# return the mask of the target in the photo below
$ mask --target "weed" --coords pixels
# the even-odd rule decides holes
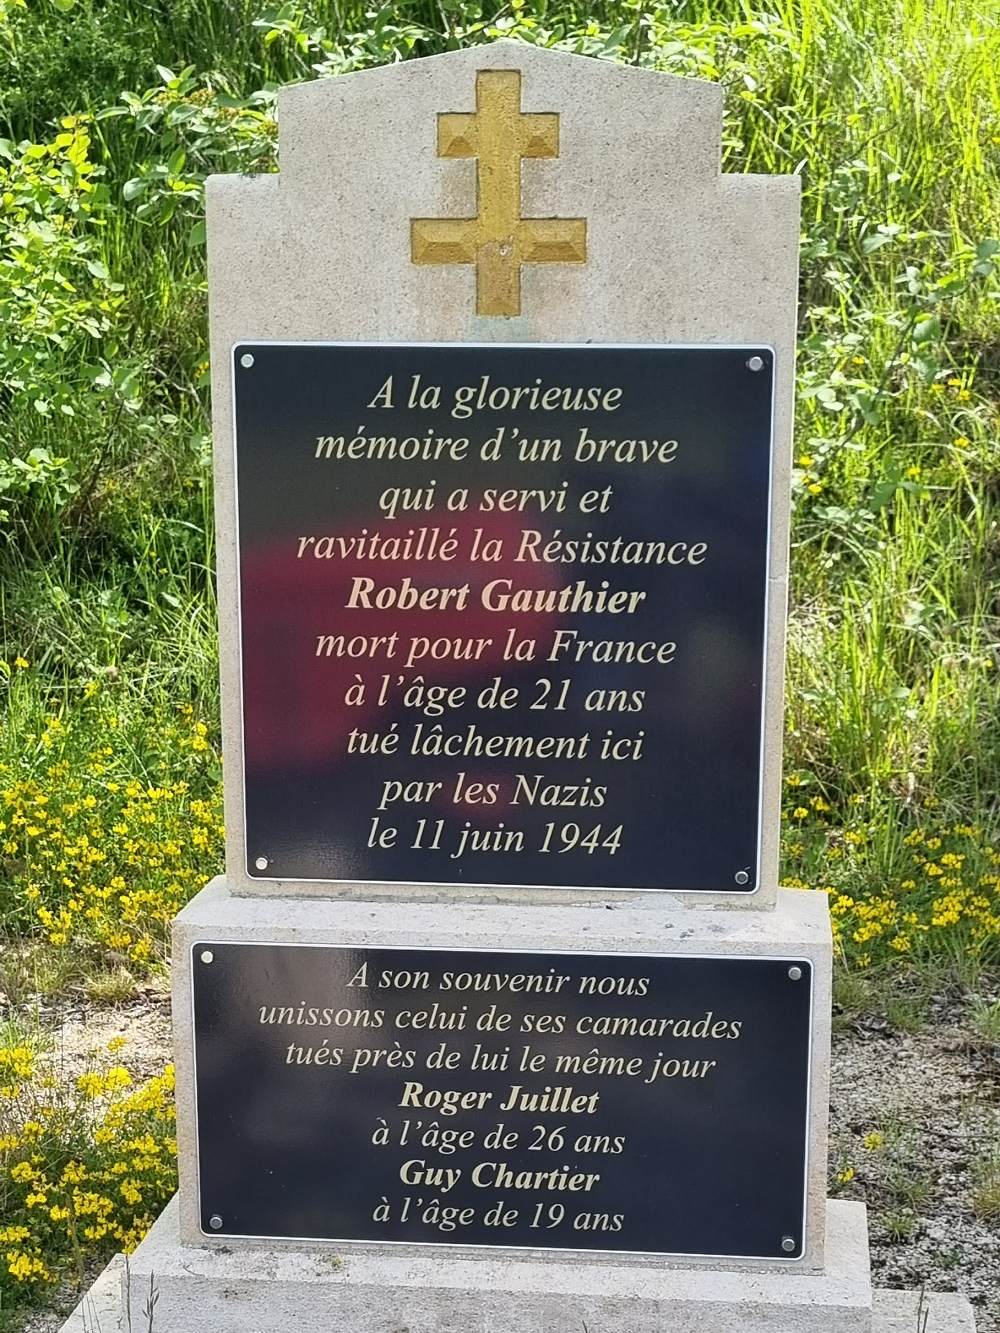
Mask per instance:
[[[104,970],[99,970],[87,976],[84,983],[85,994],[92,1003],[102,1006],[114,1006],[123,1004],[134,997],[136,989],[137,979],[134,973],[123,965]]]
[[[890,1240],[897,1243],[910,1239],[916,1231],[917,1225],[917,1219],[912,1212],[905,1209],[891,1209],[878,1215],[879,1221],[883,1229]]]
[[[1000,1048],[1000,1000],[991,1000],[984,997],[974,996],[970,999],[968,1011],[968,1025],[972,1035],[977,1042],[987,1047]]]
[[[994,1147],[977,1159],[972,1165],[973,1186],[972,1195],[973,1210],[978,1218],[987,1221],[995,1221],[1000,1218],[1000,1150]]]

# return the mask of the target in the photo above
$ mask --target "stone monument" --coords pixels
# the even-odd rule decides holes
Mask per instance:
[[[778,889],[782,707],[799,210],[797,178],[720,174],[721,89],[709,84],[506,42],[285,89],[280,95],[280,173],[209,181],[208,222],[227,843],[227,868],[177,918],[173,962],[181,1191],[128,1264],[105,1277],[107,1310],[158,1333],[399,1333],[438,1330],[884,1333],[973,1329],[964,1301],[872,1292],[864,1206],[825,1198],[832,955],[826,896]]]

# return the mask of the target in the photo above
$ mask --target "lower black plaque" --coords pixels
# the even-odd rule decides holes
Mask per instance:
[[[812,968],[802,959],[201,943],[193,955],[200,1209],[206,1235],[425,1243],[794,1259],[803,1253],[807,1143]]]

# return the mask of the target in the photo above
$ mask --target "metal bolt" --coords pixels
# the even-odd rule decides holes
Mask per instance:
[[[213,1214],[209,1220],[210,1228],[217,1231],[223,1228],[223,1220],[221,1216],[217,1214]]]
[[[802,969],[798,966],[793,966],[788,969],[788,976],[794,983],[802,979],[803,973]]]
[[[201,951],[200,960],[205,964],[211,964],[214,960],[214,953],[210,950],[206,950]]]
[[[240,359],[240,363],[243,368],[250,369],[254,364],[254,356],[249,353],[244,353]]]
[[[746,885],[749,881],[750,876],[746,870],[740,870],[734,875],[735,882],[739,885]]]
[[[764,367],[764,359],[756,354],[748,359],[746,363],[748,368],[753,372],[760,372]]]
[[[262,871],[267,869],[269,864],[268,858],[264,856],[258,856],[255,861],[255,866],[257,869]]]
[[[781,1249],[786,1253],[794,1253],[798,1247],[796,1240],[790,1236],[784,1236],[781,1241]]]

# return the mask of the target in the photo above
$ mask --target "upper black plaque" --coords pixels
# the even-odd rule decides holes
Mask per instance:
[[[247,344],[234,347],[247,871],[262,878],[753,892],[758,879],[773,353],[767,348]]]

